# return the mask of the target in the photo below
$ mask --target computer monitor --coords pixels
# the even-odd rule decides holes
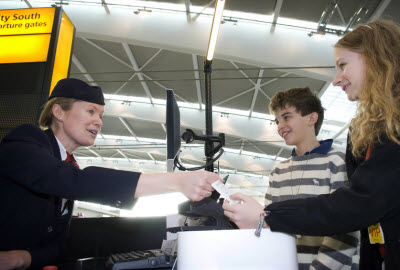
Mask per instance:
[[[167,88],[166,107],[166,130],[167,140],[166,138],[167,144],[167,172],[173,172],[176,166],[176,159],[181,147],[180,122],[180,113],[179,108],[176,101],[173,90]]]
[[[234,228],[234,224],[226,217],[220,204],[216,201],[219,196],[215,198],[208,197],[198,202],[192,202],[188,201],[181,203],[178,207],[179,214],[198,219],[199,217],[203,217],[203,223],[199,226],[189,226],[168,228],[167,231],[172,232],[190,230],[210,230]],[[195,170],[204,169],[205,166],[190,168],[183,167],[178,161],[179,152],[181,147],[180,113],[173,90],[167,88],[166,108],[166,122],[167,144],[167,172],[173,172],[176,166],[181,170]],[[206,140],[217,141],[220,145],[217,149],[221,149],[222,145],[224,145],[224,137],[220,133],[220,137],[212,136],[199,136],[190,130],[191,139],[188,141],[199,140]],[[217,159],[223,152],[222,149],[215,159],[213,161]]]

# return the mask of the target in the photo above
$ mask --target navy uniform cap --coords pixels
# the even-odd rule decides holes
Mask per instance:
[[[104,98],[101,88],[97,86],[90,86],[85,82],[81,80],[72,78],[65,78],[67,79],[62,79],[58,81],[51,94],[49,100],[56,97],[60,97],[71,98],[79,100],[93,103],[101,105],[105,105]]]

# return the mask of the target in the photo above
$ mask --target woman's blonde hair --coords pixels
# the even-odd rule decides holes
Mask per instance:
[[[39,121],[39,125],[43,128],[50,128],[51,125],[53,121],[53,114],[52,109],[55,104],[58,104],[62,109],[62,110],[66,111],[70,110],[74,102],[78,101],[77,99],[61,97],[56,97],[51,99],[45,104],[40,116]]]
[[[400,27],[390,21],[380,20],[359,26],[352,31],[348,33],[335,44],[335,47],[347,49],[362,54],[366,65],[366,70],[365,79],[360,90],[358,97],[359,103],[356,116],[351,123],[351,127],[350,138],[353,156],[362,157],[365,153],[369,145],[381,141],[384,136],[400,145],[400,128],[400,31]]]

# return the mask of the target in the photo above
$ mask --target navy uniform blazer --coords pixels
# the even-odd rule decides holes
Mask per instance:
[[[61,199],[80,200],[104,204],[120,208],[131,208],[135,202],[134,195],[140,173],[123,171],[97,167],[88,167],[81,170],[69,162],[61,161],[59,147],[54,135],[50,129],[43,132],[38,126],[25,124],[14,129],[4,137],[0,145],[0,250],[27,250],[31,253],[32,259],[31,269],[40,269],[45,265],[54,264],[61,258],[65,248],[65,244],[72,212],[72,204],[69,205],[69,213],[61,216]]]
[[[363,251],[373,248],[373,245],[366,246],[369,241],[366,230],[369,226],[380,222],[384,233],[385,241],[385,270],[400,270],[400,145],[388,140],[373,145],[369,159],[366,161],[350,162],[346,156],[346,164],[351,175],[349,179],[350,188],[341,188],[332,193],[311,198],[291,200],[270,204],[264,209],[269,212],[265,220],[270,227],[272,231],[277,231],[303,235],[314,235],[318,236],[331,235],[354,231],[361,229],[361,240],[360,269],[380,269],[376,262],[369,261],[369,255]]]

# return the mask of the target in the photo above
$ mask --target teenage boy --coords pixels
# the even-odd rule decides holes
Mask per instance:
[[[318,141],[317,137],[323,121],[324,113],[320,100],[307,88],[296,88],[283,92],[278,92],[271,100],[269,110],[274,113],[279,135],[284,139],[286,144],[295,146],[290,158],[278,164],[271,172],[269,178],[269,187],[265,196],[265,204],[292,199],[302,198],[331,193],[337,189],[346,185],[347,179],[345,164],[345,155],[343,151],[336,150],[332,146],[333,139]],[[296,236],[299,270],[312,269],[358,269],[358,256],[357,248],[359,241],[359,232],[324,237],[306,236]],[[230,197],[244,201],[242,216],[237,218],[242,220],[236,223],[241,228],[245,228],[255,221],[250,221],[251,212],[255,211],[262,212],[263,206],[259,207],[247,196],[240,194],[236,194]],[[225,214],[230,217],[230,205],[224,203]]]

